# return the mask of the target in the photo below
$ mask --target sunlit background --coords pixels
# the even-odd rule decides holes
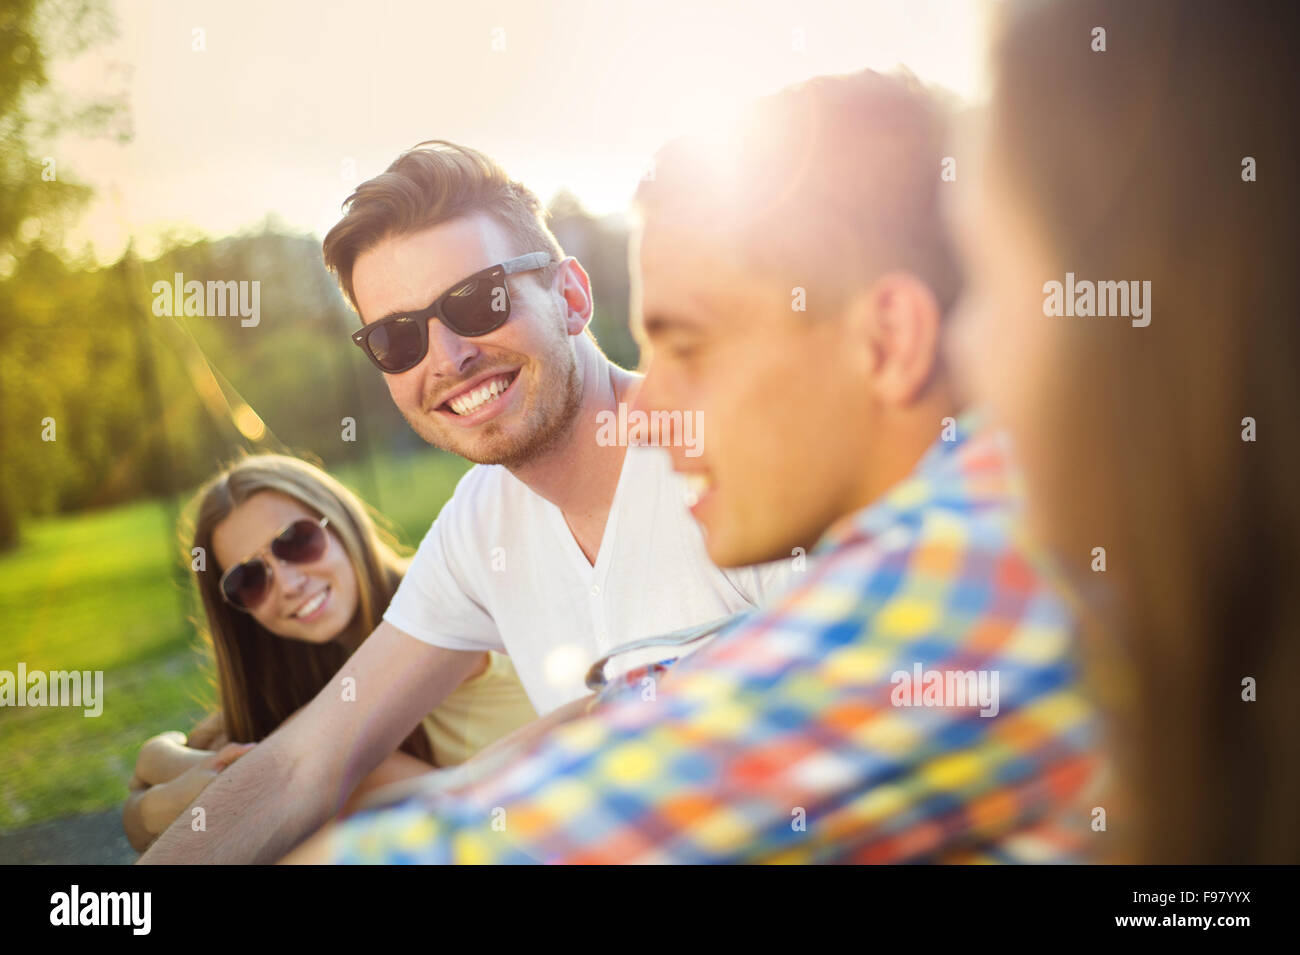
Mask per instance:
[[[68,137],[54,145],[63,168],[95,186],[98,198],[69,237],[74,247],[90,242],[101,259],[118,256],[132,235],[146,254],[164,232],[225,234],[276,216],[289,227],[322,236],[337,219],[339,204],[353,185],[379,172],[403,149],[429,137],[464,142],[494,156],[545,200],[566,187],[595,215],[621,211],[654,150],[674,132],[706,126],[745,100],[814,75],[904,64],[921,78],[974,101],[986,94],[981,40],[989,4],[975,0],[896,0],[892,2],[755,0],[703,4],[690,0],[496,0],[472,3],[322,0],[120,0],[112,5],[119,38],[59,68],[55,79],[70,89],[122,92],[129,104],[133,141],[123,145]]]

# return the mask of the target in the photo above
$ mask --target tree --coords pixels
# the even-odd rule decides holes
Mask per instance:
[[[0,15],[0,550],[16,543],[22,491],[20,480],[30,463],[30,454],[24,454],[23,428],[37,429],[39,422],[15,419],[15,390],[24,386],[23,370],[14,356],[13,336],[20,320],[9,282],[35,250],[56,245],[66,216],[87,200],[91,190],[63,176],[54,156],[41,156],[38,147],[51,142],[55,134],[71,131],[94,133],[110,130],[123,112],[121,104],[107,99],[75,104],[50,88],[48,66],[53,59],[75,55],[113,35],[112,22],[101,0],[6,0]]]

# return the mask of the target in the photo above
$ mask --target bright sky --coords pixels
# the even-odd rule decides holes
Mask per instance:
[[[745,100],[817,74],[906,65],[920,77],[976,102],[987,96],[983,42],[991,0],[366,0],[109,0],[117,17],[119,38],[55,72],[60,87],[89,92],[126,92],[135,139],[127,146],[67,138],[54,149],[60,172],[95,185],[98,197],[69,239],[73,249],[90,243],[104,260],[117,257],[131,234],[146,255],[165,231],[221,235],[254,226],[273,213],[289,227],[322,235],[338,218],[340,203],[355,184],[382,171],[400,151],[424,139],[443,138],[474,146],[495,157],[546,200],[567,186],[596,214],[623,210],[649,157],[672,134],[707,124]]]

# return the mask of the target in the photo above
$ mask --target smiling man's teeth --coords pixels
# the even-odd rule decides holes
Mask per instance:
[[[465,415],[471,413],[490,401],[496,398],[508,388],[512,380],[510,375],[502,375],[490,380],[472,391],[449,400],[446,403],[456,415]]]
[[[311,599],[304,604],[293,613],[294,617],[299,618],[307,616],[314,612],[322,606],[329,592],[329,588],[327,588]]]
[[[685,475],[684,497],[687,508],[693,507],[704,494],[708,491],[712,484],[711,478],[707,474],[697,473],[690,473]]]

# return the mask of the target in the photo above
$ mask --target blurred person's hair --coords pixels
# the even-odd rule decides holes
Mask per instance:
[[[190,505],[193,515],[182,523],[182,538],[206,554],[207,568],[195,574],[205,618],[198,627],[210,643],[225,732],[232,742],[260,742],[309,701],[333,678],[351,653],[347,648],[359,645],[378,625],[409,564],[409,558],[399,554],[397,542],[356,495],[320,468],[293,456],[258,453],[244,457],[206,482]],[[318,644],[278,636],[261,625],[251,614],[236,610],[222,598],[212,543],[214,528],[250,497],[269,490],[283,494],[329,522],[327,526],[340,540],[357,580],[358,610],[344,631],[328,643]],[[399,748],[432,764],[434,754],[424,729],[418,726]]]
[[[947,313],[960,291],[960,269],[940,211],[941,172],[951,110],[946,96],[926,89],[910,74],[884,75],[866,69],[853,74],[816,77],[760,99],[711,135],[682,135],[663,146],[636,193],[636,209],[648,221],[661,211],[687,217],[707,235],[720,238],[718,257],[730,255],[751,274],[782,277],[826,303],[839,303],[890,271],[904,271],[921,280],[931,290],[942,313]]]
[[[1036,432],[1056,435],[1050,474],[1044,479],[1045,531],[1082,591],[1094,594],[1085,622],[1097,693],[1108,707],[1111,744],[1119,770],[1110,841],[1123,859],[1154,863],[1300,862],[1300,514],[1300,433],[1300,326],[1295,313],[1298,193],[1295,161],[1300,152],[1292,77],[1297,41],[1297,10],[1183,0],[1081,0],[1070,3],[1023,3],[1008,20],[995,54],[996,84],[990,142],[999,170],[1046,242],[1051,261],[1087,279],[1150,280],[1155,307],[1148,328],[1115,319],[1059,319],[1064,340],[1049,387],[1035,399]],[[1104,575],[1090,574],[1091,548],[1104,544],[1110,565]],[[1243,442],[1242,418],[1258,422],[1258,441]],[[1242,181],[1243,159],[1257,160],[1258,180]],[[1243,702],[1244,679],[1256,680],[1259,702]],[[1106,29],[1107,50],[1092,52],[1092,30]]]
[[[431,139],[403,153],[383,173],[360,184],[343,203],[344,216],[329,232],[322,243],[325,267],[335,274],[351,306],[358,311],[352,278],[355,259],[387,239],[415,233],[447,221],[474,214],[488,214],[514,239],[517,254],[545,251],[553,254],[553,264],[535,274],[543,285],[550,283],[565,253],[546,223],[546,211],[537,196],[522,183],[512,180],[497,162],[477,150],[444,141]]]

